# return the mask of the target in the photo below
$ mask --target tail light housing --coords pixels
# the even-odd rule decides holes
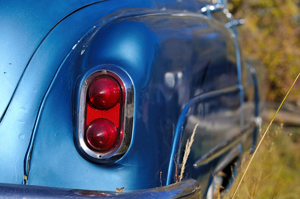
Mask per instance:
[[[78,112],[77,120],[76,141],[79,150],[84,157],[92,161],[99,163],[111,163],[121,158],[129,148],[131,140],[133,123],[134,97],[134,89],[132,81],[126,73],[118,67],[110,65],[95,67],[84,76],[80,84],[79,101],[77,110]]]

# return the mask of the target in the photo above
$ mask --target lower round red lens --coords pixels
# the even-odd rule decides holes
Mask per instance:
[[[89,124],[86,131],[86,139],[88,146],[92,149],[96,151],[100,151],[102,152],[110,150],[115,144],[118,138],[118,134],[117,129],[113,123],[108,120],[104,119],[96,119]]]

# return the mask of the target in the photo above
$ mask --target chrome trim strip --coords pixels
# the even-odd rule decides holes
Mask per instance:
[[[134,89],[133,82],[127,73],[118,67],[113,65],[99,65],[101,66],[94,67],[85,74],[79,86],[79,91],[80,89],[77,111],[78,111],[77,120],[77,128],[75,134],[78,147],[84,156],[90,160],[94,162],[101,163],[110,163],[115,161],[121,158],[125,154],[129,147],[131,142],[132,134],[134,111]],[[120,128],[120,133],[123,134],[123,139],[115,150],[109,152],[103,153],[91,150],[86,144],[84,140],[85,114],[87,89],[89,84],[95,77],[100,75],[110,75],[118,80],[123,83],[124,87],[121,91],[124,91],[123,95],[124,99],[124,104],[122,112],[122,120]]]
[[[235,148],[230,151],[232,152],[229,152],[229,153],[214,170],[213,175],[215,175],[219,172],[223,170],[226,166],[236,158],[242,157],[241,156],[242,154],[240,150],[239,151],[239,146],[236,146]]]
[[[174,136],[172,146],[169,162],[167,178],[166,185],[172,184],[171,183],[171,181],[173,173],[174,161],[175,155],[178,151],[179,144],[180,140],[180,135],[183,129],[182,130],[182,125],[185,121],[186,119],[186,115],[192,105],[200,101],[201,100],[207,100],[214,97],[219,96],[230,93],[240,91],[241,89],[240,85],[236,85],[231,87],[230,87],[205,93],[203,93],[195,97],[188,102],[184,107],[177,122]]]
[[[221,142],[212,149],[205,154],[198,160],[193,164],[194,167],[198,167],[206,163],[207,163],[215,158],[225,152],[233,146],[238,143],[243,135],[248,134],[250,129],[260,124],[262,118],[258,117],[256,118],[233,136]]]

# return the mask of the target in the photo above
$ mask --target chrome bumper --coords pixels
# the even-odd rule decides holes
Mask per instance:
[[[201,198],[201,191],[199,183],[195,180],[191,179],[190,180],[186,180],[179,183],[161,187],[149,189],[132,191],[126,191],[126,186],[124,192],[99,191],[83,190],[67,189],[47,187],[26,185],[4,184],[0,183],[0,197],[7,198],[64,198],[62,197],[71,198],[104,198],[102,197],[109,198],[145,198]]]

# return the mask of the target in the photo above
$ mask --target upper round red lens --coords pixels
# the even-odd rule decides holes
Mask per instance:
[[[117,81],[111,77],[107,76],[103,76],[91,83],[91,84],[88,91],[89,98],[91,103],[96,107],[102,110],[106,110],[111,108],[116,105],[120,97],[121,93],[121,89]]]
[[[96,119],[89,124],[86,131],[86,139],[89,147],[96,151],[102,151],[100,152],[106,151],[112,148],[115,144],[117,140],[118,136],[117,129],[114,124],[109,121],[110,120],[102,119]]]

